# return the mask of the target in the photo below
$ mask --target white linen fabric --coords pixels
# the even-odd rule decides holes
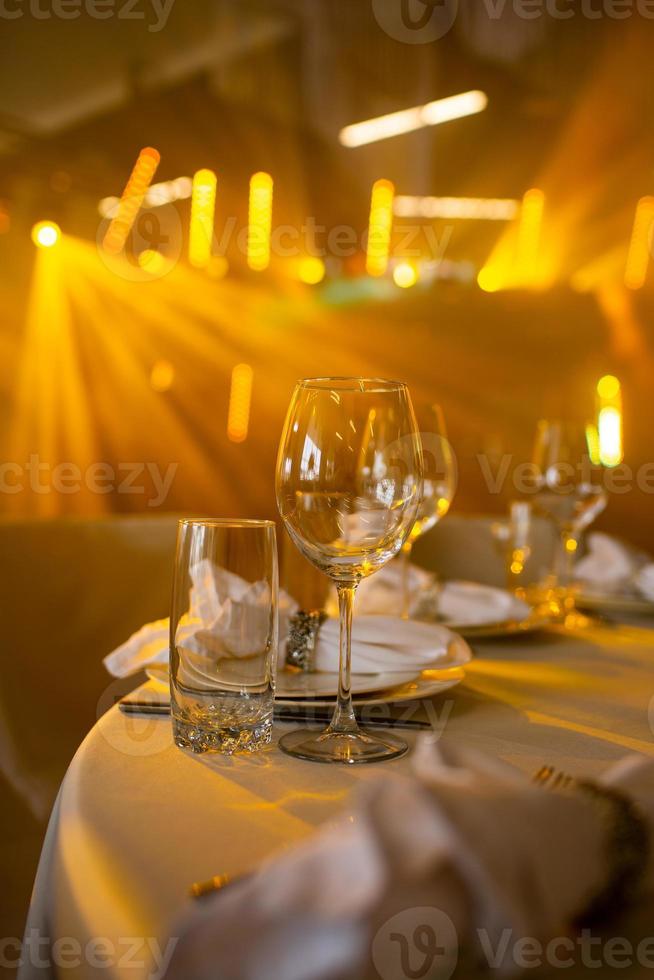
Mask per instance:
[[[451,580],[441,584],[434,581],[434,575],[414,565],[408,565],[408,584],[410,596],[410,615],[424,620],[437,619],[460,626],[474,626],[517,618],[526,618],[529,614],[529,606],[503,589],[468,581]],[[403,609],[403,569],[399,559],[390,562],[374,575],[360,583],[357,592],[356,607],[357,615],[390,615],[401,616]],[[331,601],[330,611],[335,608],[335,595]]]
[[[357,615],[386,615],[401,616],[403,611],[403,571],[401,559],[396,559],[387,563],[373,575],[361,581],[357,589],[356,606]],[[434,574],[410,563],[408,570],[408,585],[412,606],[420,595],[434,584]],[[332,594],[330,611],[336,607],[335,589]]]
[[[421,670],[435,664],[445,656],[453,636],[448,629],[437,624],[407,621],[391,616],[361,616],[354,619],[352,646],[352,664],[354,673],[376,673],[380,671],[392,671]],[[167,664],[169,659],[169,620],[161,620],[143,627],[116,650],[104,659],[105,667],[114,677],[125,677],[154,664]],[[339,659],[339,621],[330,617],[324,622],[319,631],[314,651],[314,669],[323,672],[337,672]],[[195,628],[192,636],[193,648],[186,639],[182,645],[189,650],[187,660],[201,667],[204,655],[194,652],[200,633]],[[285,656],[286,636],[280,644],[280,668]]]
[[[251,584],[205,559],[191,569],[192,583],[189,612],[179,621],[176,644],[186,652],[182,667],[189,670],[189,683],[212,676],[214,663],[228,657],[245,658],[263,649],[270,626],[270,597],[268,585],[264,581]],[[358,616],[353,623],[352,662],[354,672],[367,673],[389,670],[421,669],[434,664],[445,655],[451,636],[448,630],[437,625],[406,621],[390,616]],[[105,668],[114,676],[123,677],[155,664],[167,664],[169,659],[169,620],[160,620],[143,627],[104,659]],[[331,617],[320,627],[314,651],[314,670],[326,672],[338,672],[339,654],[339,622]],[[297,603],[283,591],[279,597],[280,620],[280,666],[283,665],[290,618],[297,609]]]
[[[487,640],[467,667],[464,682],[443,696],[394,710],[430,721],[443,761],[429,756],[426,772],[412,754],[384,766],[316,766],[288,757],[274,746],[254,756],[197,758],[174,747],[169,717],[124,715],[116,706],[103,715],[80,748],[63,783],[43,849],[26,935],[34,941],[25,947],[19,980],[124,980],[161,980],[161,968],[174,950],[180,911],[194,904],[187,898],[190,884],[220,873],[235,877],[254,872],[275,854],[293,850],[334,819],[348,835],[365,813],[392,838],[364,835],[400,855],[390,904],[377,912],[370,889],[379,889],[363,849],[344,873],[342,861],[333,864],[343,910],[355,916],[334,917],[333,901],[319,931],[315,915],[320,889],[306,904],[312,918],[309,934],[329,949],[346,970],[360,946],[360,921],[370,920],[381,980],[387,980],[382,965],[401,948],[389,935],[404,931],[410,938],[421,919],[392,919],[397,908],[443,908],[462,937],[482,914],[466,907],[473,870],[437,865],[447,843],[446,826],[455,826],[452,855],[488,855],[483,839],[496,842],[500,869],[478,866],[499,892],[502,868],[516,868],[511,852],[521,853],[541,823],[539,815],[521,803],[506,835],[502,827],[512,783],[497,793],[499,784],[486,761],[478,777],[471,753],[480,752],[514,766],[527,780],[545,762],[578,776],[600,779],[629,751],[654,759],[651,721],[654,630],[642,627],[590,622],[576,630],[551,629],[534,641],[526,638]],[[584,969],[581,947],[554,950],[576,964],[565,971],[556,964],[526,973],[554,980],[614,975],[605,948],[595,945],[589,955],[605,969]],[[57,941],[69,937],[84,950],[95,937],[104,937],[98,966],[82,955],[76,967],[67,954],[64,968],[56,970]],[[644,900],[637,915],[620,924],[618,934],[636,946],[652,934],[653,907]],[[304,927],[300,915],[280,928],[267,975],[273,979],[276,959]],[[390,816],[382,815],[380,803],[355,802],[379,779],[389,783]],[[242,934],[245,951],[255,940],[247,907],[238,922],[225,906],[225,923]],[[466,776],[466,812],[451,809],[448,785]],[[619,971],[623,980],[651,980],[652,970],[632,956],[632,966]],[[313,953],[300,943],[301,955],[283,980],[291,980],[301,969],[310,980]],[[564,911],[545,906],[533,920],[545,929]],[[582,875],[589,852],[583,839],[572,857]],[[553,854],[546,882],[567,881]],[[295,902],[297,881],[290,891],[270,894],[270,902]],[[502,902],[497,913],[519,923],[520,902],[510,909]],[[230,938],[207,905],[207,914],[218,937]],[[541,906],[524,877],[532,918]],[[236,882],[218,901],[240,902]],[[422,853],[439,833],[439,852],[431,858]],[[521,938],[518,925],[508,940],[508,954]],[[502,894],[522,894],[517,883],[502,887]],[[440,941],[447,923],[441,918],[433,923]],[[390,867],[388,860],[374,854],[373,867]],[[471,980],[479,974],[465,969],[455,975]],[[549,796],[544,792],[533,800],[547,808]],[[640,795],[641,775],[633,776],[633,791]],[[276,722],[275,738],[290,729]],[[413,732],[400,733],[413,746]],[[239,978],[227,968],[221,976]],[[479,896],[489,894],[482,880]],[[485,790],[492,778],[494,796]],[[528,869],[539,856],[530,853]],[[403,791],[390,793],[391,782]],[[131,955],[129,971],[121,965]]]
[[[167,980],[213,980],[216,976],[239,980],[370,980],[382,975],[389,980],[406,980],[399,947],[388,934],[388,923],[398,916],[398,929],[408,940],[426,912],[438,925],[438,968],[454,967],[461,952],[480,959],[479,934],[490,948],[499,949],[504,931],[544,943],[568,932],[571,922],[606,881],[606,814],[597,803],[580,793],[555,793],[536,787],[513,769],[477,753],[439,749],[426,737],[416,747],[413,779],[391,776],[374,782],[355,808],[355,816],[327,827],[307,843],[265,865],[252,879],[233,887],[186,917],[180,928],[180,939],[166,975]],[[639,800],[650,827],[654,826],[654,800],[651,788],[654,762],[632,756],[606,774],[608,785],[624,783]],[[510,955],[496,965],[496,976],[514,972]],[[654,884],[651,859],[645,870],[645,887]]]
[[[634,579],[634,583],[638,592],[645,598],[654,601],[654,563],[648,563],[640,568],[636,573]]]
[[[471,582],[453,581],[444,584],[438,597],[438,612],[445,620],[462,626],[467,625],[472,626],[504,621],[511,618],[523,619],[528,616],[530,610],[528,604],[518,599],[506,590]]]
[[[575,576],[591,590],[601,594],[637,593],[654,600],[654,565],[646,554],[630,545],[602,532],[592,532],[587,537],[587,554],[575,564]]]

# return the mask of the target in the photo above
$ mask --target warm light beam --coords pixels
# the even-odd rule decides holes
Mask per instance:
[[[617,466],[623,459],[622,416],[622,400],[621,385],[619,379],[612,375],[605,375],[597,382],[598,414],[598,425],[599,459],[602,464],[608,467]]]
[[[600,410],[598,422],[599,454],[601,463],[608,467],[616,466],[623,460],[622,443],[622,430],[621,413],[614,407],[605,407]]]
[[[641,198],[637,205],[629,248],[624,279],[626,286],[634,291],[643,287],[646,280],[650,258],[650,246],[654,216],[654,197],[650,196]]]
[[[189,263],[197,268],[206,268],[210,265],[212,247],[217,179],[215,173],[208,169],[203,169],[196,172],[193,178],[191,201],[191,210],[189,234]]]
[[[347,126],[339,132],[339,141],[344,147],[352,148],[386,139],[426,127],[436,125],[482,112],[488,106],[488,98],[483,91],[473,90],[453,96],[433,101],[425,105],[410,108]]]
[[[393,211],[394,186],[390,181],[382,179],[375,182],[372,189],[367,248],[366,269],[369,275],[376,277],[382,276],[387,269],[390,251]]]
[[[248,432],[253,376],[253,371],[250,365],[241,363],[235,366],[232,372],[228,417],[227,434],[230,441],[240,443],[246,440]]]
[[[526,281],[532,281],[537,278],[539,250],[545,203],[545,196],[542,190],[534,188],[525,193],[523,198],[518,235],[518,265]]]
[[[258,172],[253,175],[250,182],[249,209],[249,223],[247,249],[247,261],[250,268],[255,271],[264,271],[270,263],[270,240],[272,224],[273,179],[268,173]]]
[[[117,207],[116,212],[105,234],[103,243],[105,250],[111,254],[119,254],[123,249],[152,179],[160,161],[160,155],[157,150],[151,147],[146,147],[140,152]]]

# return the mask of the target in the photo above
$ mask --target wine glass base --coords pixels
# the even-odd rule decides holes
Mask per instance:
[[[344,734],[329,731],[315,732],[305,729],[298,729],[283,736],[279,742],[279,746],[286,754],[308,761],[324,763],[349,764],[360,764],[391,760],[403,756],[408,750],[408,744],[391,734],[373,735],[368,731],[360,729],[352,733]]]

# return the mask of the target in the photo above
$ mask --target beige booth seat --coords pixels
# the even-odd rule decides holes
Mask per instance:
[[[77,747],[100,714],[111,706],[118,691],[103,670],[102,658],[144,622],[167,615],[170,592],[177,517],[120,517],[98,520],[77,519],[0,521],[0,609],[1,613],[0,670],[0,784],[3,802],[0,812],[0,863],[4,870],[0,901],[1,935],[20,935],[47,818],[60,782]]]

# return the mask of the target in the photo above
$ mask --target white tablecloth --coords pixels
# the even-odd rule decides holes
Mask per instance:
[[[316,765],[292,759],[274,748],[252,757],[191,756],[173,746],[168,718],[126,716],[114,708],[98,722],[79,750],[64,781],[45,842],[29,918],[21,980],[46,977],[93,978],[156,976],[150,952],[166,949],[175,916],[188,900],[189,885],[217,874],[243,874],[270,853],[293,844],[338,811],[347,810],[351,792],[357,784],[409,766],[410,757],[386,765],[354,767]],[[464,682],[424,707],[446,742],[456,742],[498,756],[530,774],[545,761],[574,774],[596,775],[629,750],[653,755],[654,630],[606,624],[567,634],[560,630],[517,639],[479,643]],[[47,939],[59,942],[53,949]]]

